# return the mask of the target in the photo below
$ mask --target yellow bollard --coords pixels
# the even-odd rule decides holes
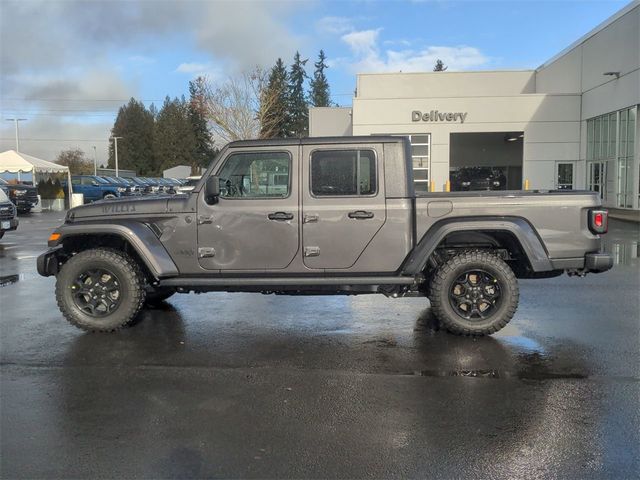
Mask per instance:
[[[527,179],[525,179],[524,184],[524,190],[529,190],[529,180]]]
[[[429,191],[431,192],[435,192],[435,181],[431,180],[430,183]]]
[[[451,187],[450,180],[447,180],[445,186],[445,190],[446,192],[450,192],[451,191]]]

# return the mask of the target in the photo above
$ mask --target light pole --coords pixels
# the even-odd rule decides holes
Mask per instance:
[[[19,152],[19,127],[18,125],[20,121],[25,121],[28,119],[24,118],[8,118],[5,120],[9,121],[13,121],[15,125],[15,134],[16,152]]]
[[[114,140],[115,161],[115,176],[117,177],[119,176],[118,163],[118,142],[117,144],[118,139],[122,139],[124,137],[118,136],[113,136],[110,138]]]
[[[92,147],[94,151],[94,176],[97,176],[97,159],[96,146],[92,146]]]

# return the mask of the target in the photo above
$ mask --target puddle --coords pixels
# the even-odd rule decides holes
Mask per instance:
[[[15,274],[13,275],[0,276],[0,287],[2,287],[10,285],[16,283],[21,280],[23,279],[23,275]]]
[[[540,369],[530,368],[515,372],[496,370],[459,370],[449,371],[427,370],[408,372],[403,375],[431,377],[458,377],[477,378],[500,379],[540,380],[565,379],[585,379],[589,376],[581,373],[569,372],[565,373],[557,372],[551,372]]]

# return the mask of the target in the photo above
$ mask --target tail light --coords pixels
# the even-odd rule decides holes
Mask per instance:
[[[596,234],[603,234],[607,233],[608,229],[608,211],[601,209],[593,209],[589,211],[589,227],[590,231]]]

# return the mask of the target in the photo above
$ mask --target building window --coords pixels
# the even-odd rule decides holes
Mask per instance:
[[[634,191],[634,160],[636,137],[637,107],[631,107],[620,111],[607,114],[587,120],[587,184],[589,189],[600,193],[601,198],[606,199],[607,174],[613,175],[611,189],[615,186],[615,205],[622,208],[632,208]],[[640,191],[640,177],[637,185]]]
[[[425,193],[429,191],[430,171],[430,155],[431,151],[430,134],[421,134],[419,135],[409,135],[412,153],[412,162],[414,177],[414,188],[417,193]]]
[[[574,190],[574,162],[566,162],[560,163],[560,162],[556,164],[556,169],[557,177],[556,188],[559,190]]]
[[[311,158],[311,191],[314,196],[341,196],[374,195],[377,189],[376,178],[376,164],[374,151],[370,150],[319,150],[312,153]]]

